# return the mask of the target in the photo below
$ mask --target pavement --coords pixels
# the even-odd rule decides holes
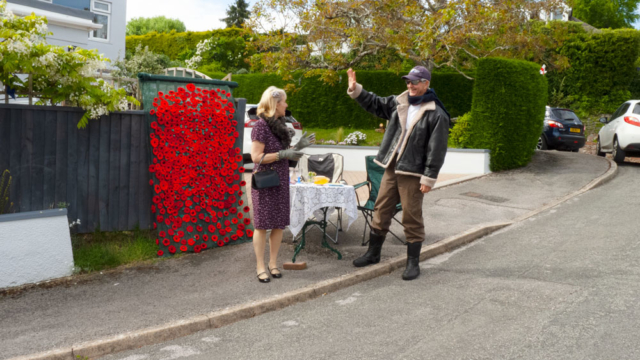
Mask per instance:
[[[364,221],[361,215],[352,226],[341,233],[339,243],[335,246],[345,257],[341,260],[320,245],[320,232],[311,232],[307,239],[307,245],[297,260],[307,262],[308,269],[300,271],[284,271],[282,279],[274,279],[268,284],[259,283],[255,276],[255,257],[250,243],[209,250],[202,253],[182,256],[148,265],[74,277],[61,282],[0,294],[0,359],[24,356],[31,359],[72,359],[79,355],[94,358],[191,334],[201,330],[220,327],[303,301],[307,301],[391,272],[403,266],[406,247],[390,237],[384,245],[381,264],[357,270],[350,263],[366,250],[361,245]],[[617,167],[610,160],[585,154],[546,151],[537,152],[529,165],[520,169],[491,174],[476,178],[459,178],[440,185],[425,197],[423,208],[426,236],[421,260],[450,250],[520,221],[587,191],[615,176]],[[295,247],[290,233],[286,231],[279,261],[290,261]],[[403,238],[401,226],[394,224],[391,229]]]

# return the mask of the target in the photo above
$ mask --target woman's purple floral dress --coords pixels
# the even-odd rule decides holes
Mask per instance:
[[[283,229],[290,224],[289,163],[287,159],[282,159],[276,162],[267,164],[262,164],[259,168],[257,163],[254,164],[254,171],[260,171],[267,170],[272,168],[277,171],[280,179],[280,186],[263,189],[252,189],[252,198],[254,222],[255,228],[264,230],[269,229]],[[284,149],[280,141],[271,131],[268,125],[264,119],[260,119],[255,125],[252,131],[251,136],[252,141],[258,141],[265,144],[264,153],[274,153]]]

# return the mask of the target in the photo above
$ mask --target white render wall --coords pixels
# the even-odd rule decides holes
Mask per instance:
[[[69,226],[66,209],[56,209],[4,215],[0,215],[0,288],[12,287],[71,275],[73,273],[74,265]]]
[[[485,174],[490,173],[489,164],[490,155],[488,150],[480,149],[459,149],[449,148],[442,168],[440,173],[445,174]],[[313,145],[303,150],[304,153],[314,155],[332,153],[337,153],[344,156],[344,171],[366,171],[364,157],[370,155],[377,155],[379,147],[353,146],[337,146]]]

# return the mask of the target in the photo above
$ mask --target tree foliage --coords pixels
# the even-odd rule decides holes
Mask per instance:
[[[623,28],[632,28],[634,24],[640,17],[636,12],[640,3],[640,0],[570,0],[570,5],[573,6],[573,16],[597,28],[610,28],[614,29]]]
[[[195,69],[199,69],[204,66],[208,72],[236,72],[242,69],[247,69],[250,65],[245,61],[252,53],[248,44],[242,36],[216,36],[203,40],[197,45],[195,53],[186,63],[189,68]]]
[[[127,51],[136,49],[138,45],[142,45],[142,48],[148,46],[151,52],[167,55],[172,60],[186,60],[193,56],[198,44],[202,41],[214,37],[235,37],[242,36],[244,30],[235,28],[217,29],[209,31],[197,32],[193,32],[189,31],[181,33],[174,32],[168,33],[159,33],[153,32],[145,35],[137,36],[126,36],[126,45]]]
[[[249,4],[244,0],[236,0],[234,5],[230,5],[226,12],[227,13],[227,17],[221,20],[225,22],[228,28],[233,27],[242,28],[245,21],[250,17]]]
[[[185,32],[186,28],[183,22],[178,19],[167,18],[164,16],[157,16],[149,18],[142,17],[134,18],[127,22],[126,29],[126,35],[144,35],[154,31],[160,33],[168,33],[174,30],[177,32]]]
[[[523,0],[504,0],[498,1],[476,0],[357,0],[350,1],[335,0],[260,0],[254,7],[252,17],[247,24],[257,37],[256,45],[259,53],[251,60],[256,69],[276,72],[285,76],[293,70],[300,69],[310,70],[310,74],[320,74],[327,80],[335,80],[337,70],[358,66],[366,57],[374,54],[383,56],[389,50],[403,58],[431,68],[450,67],[462,72],[475,64],[477,60],[489,56],[500,56],[536,60],[541,59],[545,54],[544,42],[549,40],[550,34],[536,31],[541,22],[534,20],[541,11],[556,11],[562,3],[558,0],[537,1]],[[298,45],[298,39],[303,33],[306,38],[304,45]]]
[[[113,111],[121,111],[128,109],[128,101],[139,105],[138,100],[127,96],[124,89],[116,89],[101,79],[96,79],[97,71],[106,68],[106,63],[110,60],[98,54],[97,50],[89,50],[78,48],[72,50],[58,46],[48,45],[45,40],[46,36],[51,34],[47,29],[47,21],[45,17],[33,15],[19,17],[6,10],[6,0],[0,0],[0,39],[4,39],[0,44],[0,82],[16,90],[17,93],[27,93],[30,85],[17,74],[29,74],[32,78],[32,90],[40,96],[42,105],[47,98],[53,106],[64,101],[70,105],[79,106],[86,110],[77,127],[85,127],[89,119],[94,119]]]

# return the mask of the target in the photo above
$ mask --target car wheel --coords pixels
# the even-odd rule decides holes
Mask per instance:
[[[625,153],[620,147],[617,138],[614,138],[613,149],[612,153],[613,157],[613,159],[616,163],[620,163],[624,162],[625,157]]]
[[[545,140],[544,136],[540,136],[540,137],[537,144],[536,149],[541,150],[548,150],[548,145],[546,139]]]
[[[599,137],[598,135],[596,151],[597,156],[604,157],[606,155],[601,149],[601,142]]]

